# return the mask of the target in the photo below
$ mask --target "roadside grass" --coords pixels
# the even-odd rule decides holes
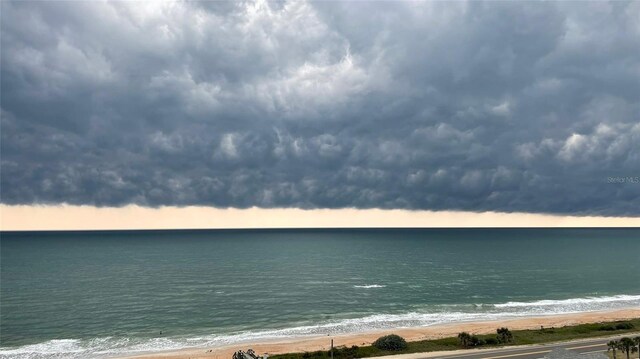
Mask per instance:
[[[441,351],[477,348],[496,348],[506,346],[537,344],[618,335],[640,331],[640,318],[632,320],[585,324],[555,328],[545,328],[529,330],[512,330],[513,341],[509,343],[497,343],[495,334],[477,335],[481,344],[471,347],[462,347],[457,337],[451,337],[439,339],[408,342],[406,349],[394,351],[381,350],[371,346],[335,347],[332,355],[336,359],[346,359],[372,357],[389,355]],[[330,351],[319,351],[279,354],[268,357],[272,359],[321,359],[330,358]]]

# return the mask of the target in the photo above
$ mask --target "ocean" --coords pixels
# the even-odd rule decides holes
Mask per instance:
[[[0,358],[99,358],[161,350],[238,343],[249,340],[358,332],[376,329],[423,326],[442,323],[571,313],[640,306],[640,229],[298,229],[294,230],[220,230],[64,232],[3,232],[0,236]]]

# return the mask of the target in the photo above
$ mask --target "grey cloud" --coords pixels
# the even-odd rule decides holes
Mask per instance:
[[[1,201],[8,204],[61,203],[119,206],[134,203],[147,206],[174,205],[203,205],[223,207],[382,208],[484,210],[640,216],[640,183],[609,183],[608,177],[640,176],[640,6],[638,2],[555,3],[499,2],[309,2],[180,2],[172,3],[3,1],[2,5],[1,104]]]

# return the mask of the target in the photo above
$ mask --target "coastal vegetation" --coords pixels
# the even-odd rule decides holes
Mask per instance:
[[[509,329],[505,327],[504,327],[497,329],[497,339],[498,343],[503,344],[511,343],[513,340],[513,335]]]
[[[507,344],[513,342],[513,333],[507,328],[503,327],[496,330],[497,333],[496,337],[488,337],[484,336],[482,339],[476,335],[472,335],[466,332],[462,332],[458,334],[457,338],[459,343],[462,348],[468,348],[480,346],[484,345],[488,345]]]
[[[510,330],[506,328],[498,328],[495,334],[478,335],[462,332],[455,337],[407,342],[401,337],[396,335],[390,335],[379,338],[373,345],[365,346],[338,347],[333,349],[333,358],[338,359],[346,359],[370,357],[387,355],[452,350],[470,348],[489,348],[502,346],[536,344],[630,333],[637,331],[640,326],[640,318],[634,320],[601,323],[585,324],[555,328],[543,328],[531,330]],[[324,351],[281,354],[270,356],[270,359],[322,359],[331,357],[330,351]],[[635,352],[640,344],[640,337],[633,337],[631,344],[625,340],[625,345],[629,344],[629,353]],[[620,341],[611,341],[616,343],[614,347],[618,354],[626,351],[621,348]]]
[[[620,350],[624,353],[626,354],[627,359],[631,358],[630,357],[630,353],[632,349],[635,349],[634,346],[633,340],[627,337],[625,337],[618,340]]]
[[[394,351],[406,349],[407,347],[407,343],[403,337],[393,334],[378,338],[372,345],[376,348],[380,350]]]
[[[612,352],[613,359],[617,359],[617,355],[616,354],[618,349],[618,345],[617,341],[613,340],[607,343],[607,348],[608,346],[607,352]]]
[[[480,339],[476,336],[470,334],[466,332],[460,332],[457,337],[460,345],[460,346],[464,348],[467,348],[479,345],[480,343]]]
[[[631,353],[638,353],[640,358],[640,336],[636,336],[632,338],[626,337],[621,338],[618,340],[612,340],[607,343],[607,352],[610,353],[613,359],[617,359],[617,350],[626,355],[626,359],[630,359]]]

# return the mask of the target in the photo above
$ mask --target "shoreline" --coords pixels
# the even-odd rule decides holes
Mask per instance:
[[[640,307],[622,309],[564,314],[535,316],[486,321],[457,322],[420,327],[389,329],[329,336],[294,337],[285,339],[281,338],[270,340],[249,341],[220,346],[210,347],[187,348],[176,350],[130,355],[117,357],[123,359],[149,359],[153,358],[172,359],[193,359],[197,358],[216,359],[230,359],[233,353],[238,350],[254,349],[258,355],[262,355],[266,353],[270,355],[297,352],[328,350],[332,338],[336,347],[358,345],[369,345],[379,337],[383,335],[392,333],[400,335],[408,341],[415,341],[456,336],[460,332],[464,331],[474,334],[485,334],[494,333],[496,328],[505,326],[512,330],[535,329],[542,327],[559,327],[573,325],[640,318]]]

